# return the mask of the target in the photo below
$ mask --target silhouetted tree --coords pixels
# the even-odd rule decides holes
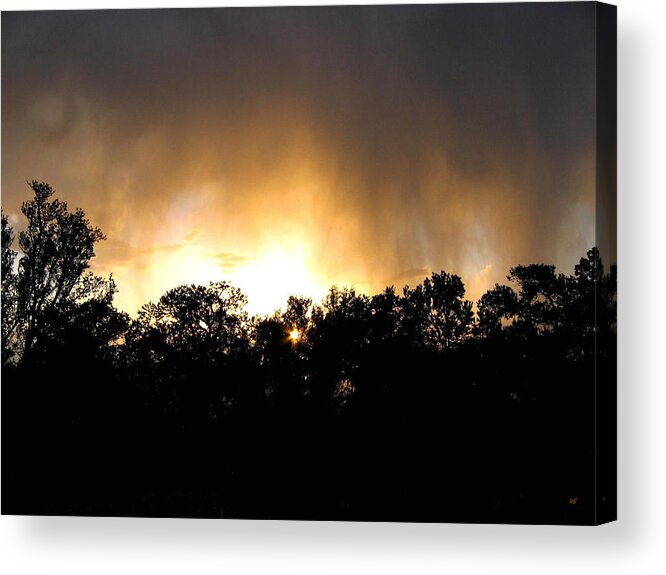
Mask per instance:
[[[521,265],[511,268],[507,279],[516,283],[518,287],[518,318],[512,327],[529,332],[534,331],[541,334],[555,330],[562,322],[562,312],[564,300],[566,296],[566,277],[562,274],[555,274],[555,265],[532,264],[525,266]]]
[[[286,308],[282,315],[282,320],[286,328],[293,330],[294,329],[298,330],[298,339],[304,337],[310,321],[309,315],[312,309],[312,299],[300,296],[289,296]]]
[[[147,399],[163,410],[177,417],[181,425],[190,427],[205,424],[218,418],[238,399],[241,377],[249,351],[250,341],[250,323],[245,307],[247,299],[240,290],[225,282],[212,282],[207,286],[185,285],[169,290],[155,303],[150,303],[143,306],[127,335],[128,365],[132,375],[148,395]]]
[[[88,271],[91,259],[95,256],[94,247],[97,242],[105,238],[100,229],[92,226],[81,209],[70,212],[65,202],[51,198],[55,192],[49,184],[33,181],[28,183],[34,193],[34,198],[23,203],[21,210],[27,219],[27,228],[19,233],[18,240],[22,255],[18,264],[17,288],[20,353],[22,357],[32,349],[43,332],[43,323],[47,314],[61,311],[71,305],[98,298],[106,298],[114,289],[109,280],[96,276]]]
[[[400,296],[397,295],[393,286],[386,288],[383,292],[374,295],[371,299],[370,306],[371,310],[370,329],[370,338],[374,343],[390,341],[398,336],[400,326],[402,319],[402,302]]]
[[[19,322],[17,306],[17,278],[14,267],[17,254],[12,248],[15,235],[3,211],[1,216],[2,228],[1,235],[2,249],[1,262],[2,284],[2,362],[5,366],[16,358],[16,330]]]
[[[479,300],[477,304],[478,324],[478,333],[483,336],[488,337],[499,334],[502,330],[502,327],[510,324],[515,321],[518,310],[518,297],[512,288],[508,286],[496,284],[493,288],[485,293]]]
[[[289,296],[284,312],[276,312],[272,317],[254,318],[254,347],[262,371],[266,394],[275,402],[282,404],[291,403],[292,407],[297,403],[301,402],[307,393],[306,385],[310,345],[308,332],[311,326],[312,299],[300,296]]]
[[[312,396],[320,402],[327,400],[334,396],[339,388],[353,386],[360,366],[360,362],[369,342],[367,328],[370,315],[369,298],[362,294],[357,294],[353,288],[339,288],[332,286],[321,305],[315,307],[312,313],[312,326],[309,337],[312,348],[313,383],[310,387]]]
[[[443,272],[434,273],[421,284],[412,289],[405,287],[403,303],[404,311],[404,323],[415,341],[419,341],[425,348],[444,349],[454,347],[460,343],[470,334],[473,321],[472,303],[464,299],[465,290],[461,277]]]
[[[142,336],[152,338],[158,337],[162,345],[176,352],[185,353],[194,358],[220,359],[231,356],[237,351],[247,345],[247,332],[249,319],[244,309],[247,299],[240,290],[225,282],[212,282],[208,286],[186,285],[171,289],[162,296],[157,303],[148,303],[141,308],[138,315],[137,326]]]
[[[569,320],[573,320],[571,325],[578,325],[585,332],[590,333],[594,326],[595,309],[597,305],[597,290],[601,288],[604,272],[598,250],[596,247],[589,250],[584,258],[581,258],[574,268],[574,276],[568,280],[569,294],[568,292],[567,306],[569,313]],[[581,322],[579,318],[588,318],[588,322]]]

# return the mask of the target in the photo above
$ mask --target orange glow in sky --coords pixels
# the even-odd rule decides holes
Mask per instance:
[[[244,10],[187,12],[155,11],[147,28],[133,11],[85,16],[73,14],[8,13],[3,19],[2,207],[19,233],[24,223],[19,206],[30,197],[25,180],[48,181],[71,210],[79,207],[109,238],[97,246],[92,271],[115,279],[118,289],[114,304],[131,314],[177,285],[226,280],[245,292],[251,313],[269,314],[286,304],[289,294],[321,300],[332,285],[349,286],[369,295],[393,285],[398,291],[442,270],[461,276],[473,301],[506,276],[511,266],[544,261],[568,271],[595,242],[596,92],[593,37],[580,28],[578,42],[543,41],[534,35],[531,21],[519,37],[507,26],[472,36],[446,18],[431,18],[423,6],[415,19],[397,18],[386,10],[345,11],[349,20],[326,19],[307,9],[295,20],[289,9],[266,18]],[[512,45],[511,58],[496,58],[495,46]]]

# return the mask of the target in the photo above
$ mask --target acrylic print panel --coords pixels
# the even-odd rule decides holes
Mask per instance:
[[[4,12],[2,23],[2,513],[14,514],[390,521],[597,524],[615,519],[615,7],[589,2],[561,3],[29,12]]]

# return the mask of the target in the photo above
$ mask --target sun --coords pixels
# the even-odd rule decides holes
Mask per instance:
[[[301,336],[300,332],[297,328],[293,328],[289,333],[289,340],[293,343],[294,343],[298,342]]]

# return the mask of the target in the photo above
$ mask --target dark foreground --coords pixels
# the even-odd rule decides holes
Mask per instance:
[[[153,516],[394,521],[491,522],[596,524],[615,517],[615,267],[605,273],[597,248],[590,249],[569,277],[542,263],[509,269],[508,285],[495,285],[474,304],[466,299],[462,278],[442,271],[399,293],[392,287],[372,297],[333,287],[320,306],[303,297],[289,297],[284,309],[269,317],[248,317],[245,296],[226,282],[180,286],[141,308],[135,320],[113,307],[114,282],[86,271],[102,232],[90,224],[81,209],[71,213],[47,183],[31,182],[35,198],[22,204],[28,226],[17,235],[21,256],[14,249],[14,232],[2,215],[2,512],[8,514]]]

